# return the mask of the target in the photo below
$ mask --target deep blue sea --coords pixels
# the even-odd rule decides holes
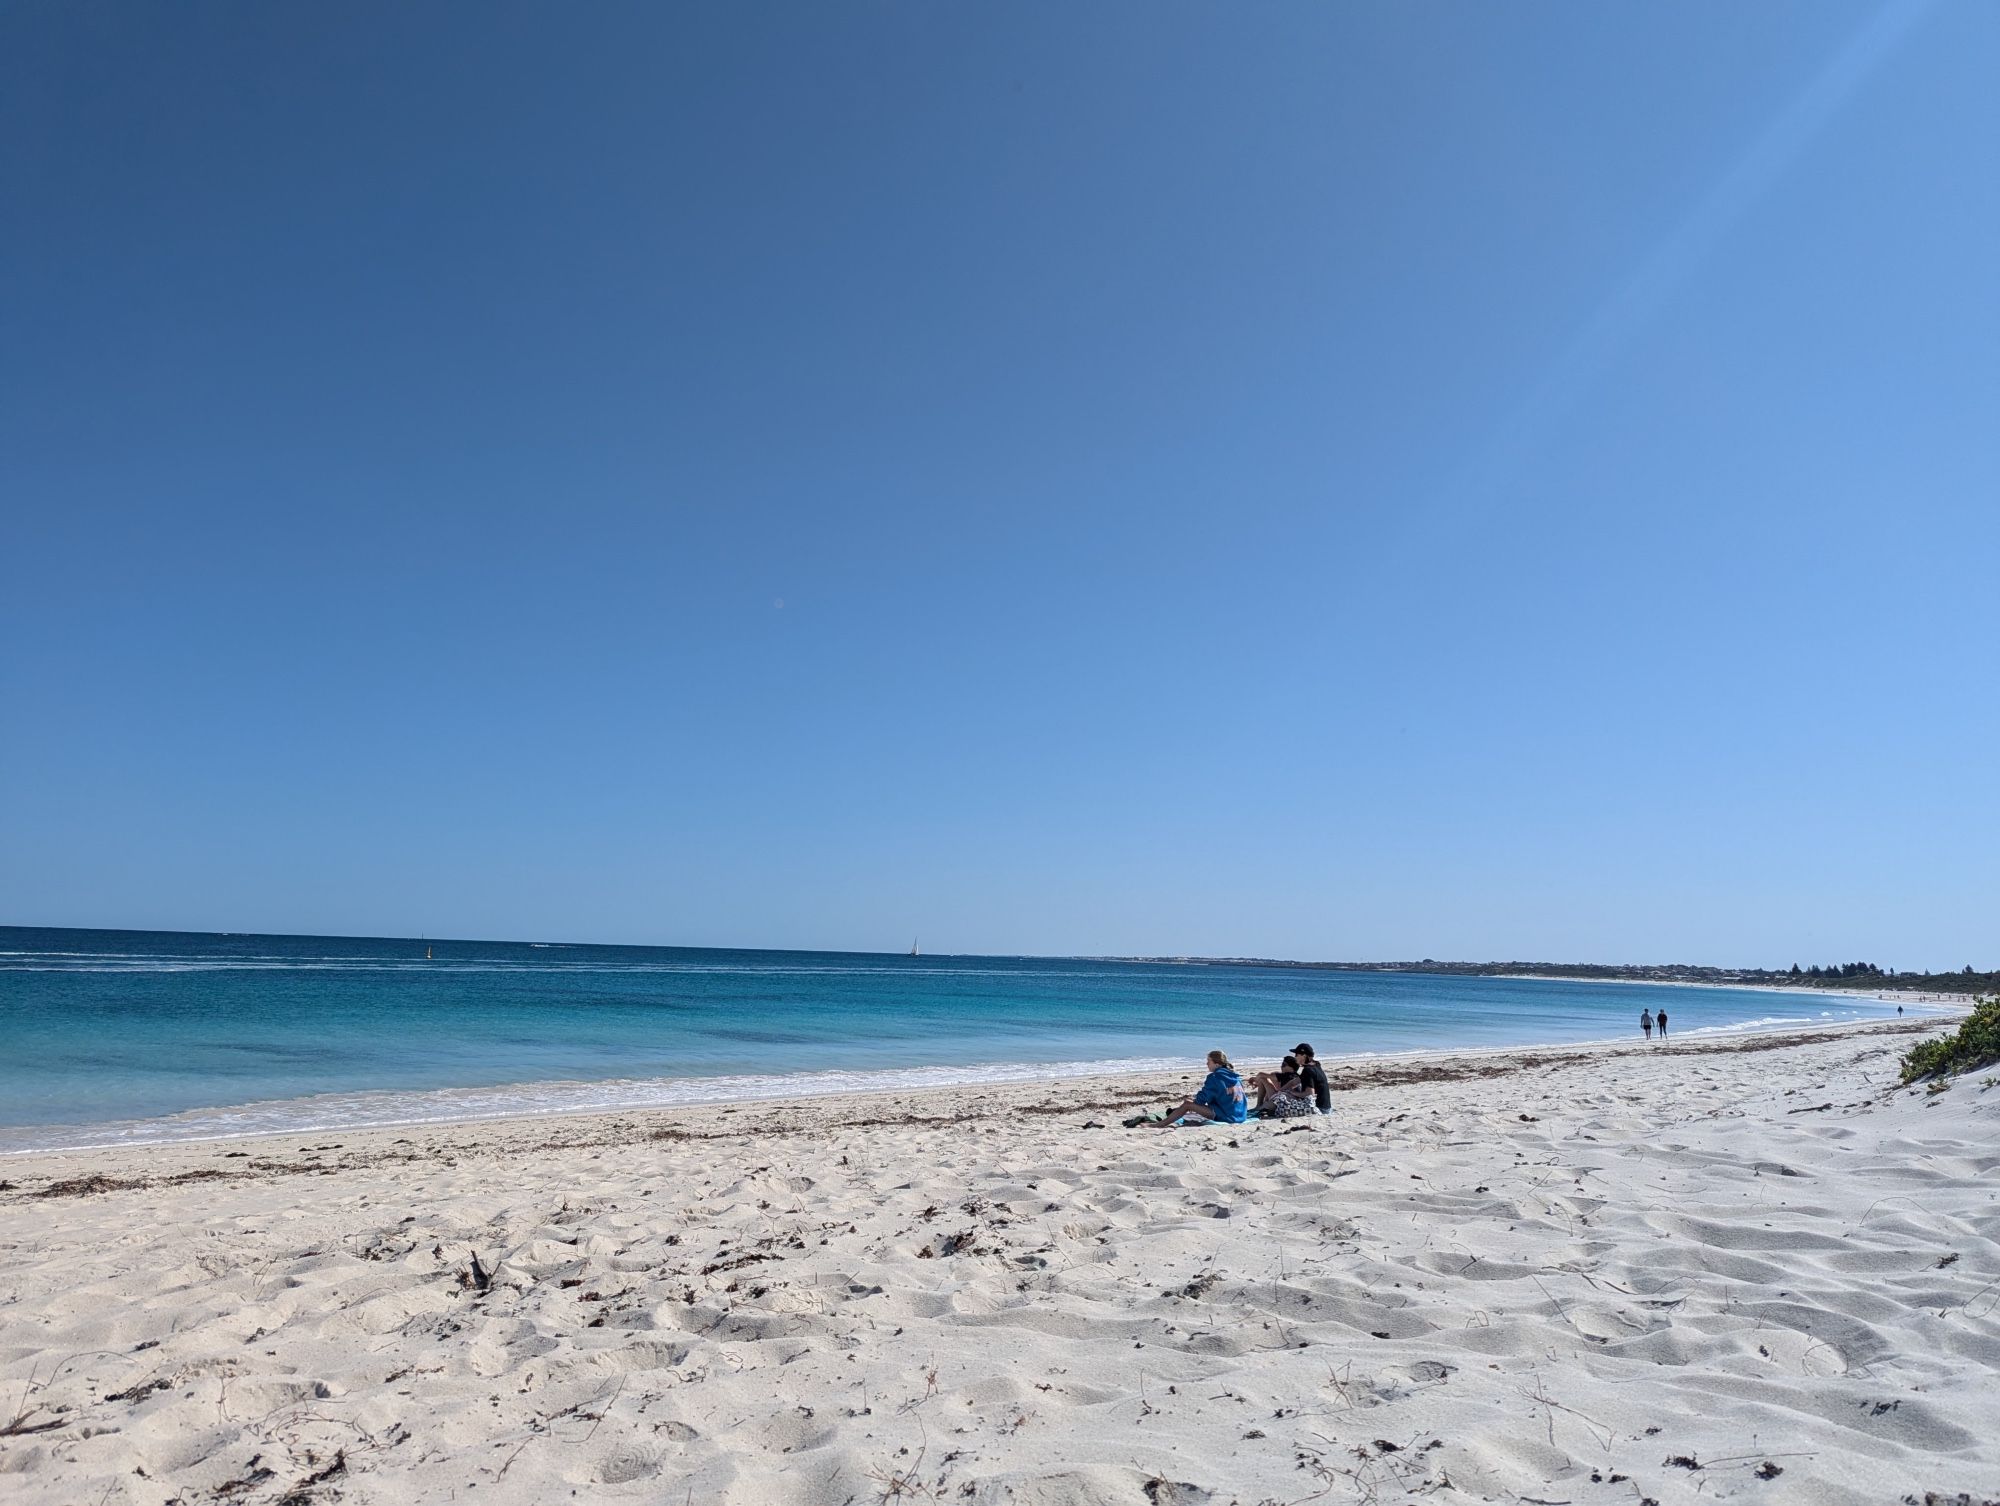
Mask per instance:
[[[1187,1066],[1218,1046],[1244,1065],[1266,1064],[1304,1037],[1325,1057],[1633,1037],[1641,1008],[1666,1006],[1678,1035],[1883,1017],[1895,1007],[1852,997],[1701,988],[1017,957],[943,957],[585,945],[0,928],[0,1151],[997,1081]]]

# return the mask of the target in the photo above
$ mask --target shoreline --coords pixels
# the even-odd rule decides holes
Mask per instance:
[[[975,1091],[990,1087],[1053,1081],[1080,1083],[1178,1070],[1176,1058],[1139,1057],[1101,1060],[980,1063],[798,1073],[779,1078],[731,1076],[635,1079],[552,1079],[427,1089],[361,1090],[199,1107],[173,1115],[97,1123],[0,1126],[0,1138],[24,1138],[44,1129],[52,1133],[52,1144],[0,1145],[0,1164],[39,1154],[206,1144],[285,1136],[554,1120],[595,1116],[946,1091]],[[1386,1051],[1328,1052],[1320,1058],[1327,1065],[1614,1047],[1630,1039],[1624,1034],[1563,1041],[1407,1047]],[[1673,1040],[1737,1039],[1772,1032],[1842,1031],[1895,1021],[1828,1021],[1763,1017],[1731,1024],[1691,1027]],[[1917,998],[1870,996],[1871,1002],[1919,1005],[1917,1019],[1943,1022],[1971,1008],[1950,996]],[[268,1122],[232,1129],[223,1126],[234,1116],[260,1116]],[[1801,990],[1740,984],[1741,991],[1799,995]],[[537,1109],[518,1102],[524,1096],[559,1100]],[[1853,1003],[1854,996],[1810,992],[1804,996]],[[197,1120],[187,1133],[172,1132],[173,1120]],[[361,1105],[381,1105],[381,1114],[353,1113]],[[404,1112],[429,1102],[444,1112]],[[1599,981],[1523,977],[1521,981],[1558,982]],[[1650,987],[1707,987],[1711,985],[1643,984]],[[301,1117],[276,1122],[289,1109]],[[445,1107],[454,1101],[467,1106],[455,1112]]]
[[[14,1150],[0,1155],[9,1174],[0,1190],[0,1206],[12,1197],[41,1195],[16,1179],[42,1162],[94,1162],[128,1156],[202,1155],[221,1145],[232,1148],[225,1156],[265,1161],[279,1146],[322,1150],[409,1143],[415,1135],[450,1136],[465,1154],[482,1135],[548,1133],[550,1146],[627,1143],[657,1131],[677,1140],[715,1138],[685,1129],[688,1123],[759,1112],[758,1133],[791,1134],[801,1116],[871,1124],[895,1122],[879,1112],[885,1102],[937,1123],[946,1108],[969,1120],[996,1100],[1012,1105],[1032,1099],[1036,1115],[1089,1114],[1133,1103],[1165,1100],[1197,1087],[1202,1074],[1197,1065],[1175,1064],[1096,1074],[901,1088],[869,1088],[796,1097],[647,1104],[431,1120],[254,1130],[237,1134]],[[1675,1038],[1665,1043],[1622,1039],[1511,1046],[1436,1048],[1324,1058],[1339,1115],[1341,1093],[1408,1083],[1485,1079],[1541,1069],[1560,1070],[1634,1057],[1665,1059],[1784,1050],[1794,1046],[1846,1039],[1919,1037],[1932,1031],[1933,1018],[1864,1022],[1799,1023]],[[338,1146],[296,1147],[300,1137],[341,1136]],[[95,1166],[76,1175],[103,1175]]]

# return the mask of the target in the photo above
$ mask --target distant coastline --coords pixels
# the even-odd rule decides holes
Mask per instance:
[[[1120,963],[1199,967],[1244,967],[1316,971],[1692,985],[1718,987],[1975,996],[2000,994],[2000,970],[1925,972],[1881,968],[1866,962],[1781,969],[1737,968],[1690,964],[1614,964],[1507,961],[1319,961],[1249,956],[938,952],[924,956],[927,962],[1015,960],[1050,963]],[[33,932],[82,938],[128,936],[243,942],[367,944],[646,953],[676,952],[693,953],[733,952],[756,957],[905,957],[903,951],[823,950],[781,947],[705,947],[686,944],[576,941],[516,941],[499,938],[393,937],[356,934],[164,930],[93,927],[0,925],[0,940]]]
[[[1745,969],[1686,964],[1577,964],[1515,961],[1474,963],[1433,960],[1372,962],[1310,961],[1250,957],[1134,956],[1106,960],[1168,965],[1257,967],[1348,972],[1690,985],[1847,992],[1970,995],[2000,994],[2000,971],[1932,973],[1884,970],[1867,963],[1787,969]]]

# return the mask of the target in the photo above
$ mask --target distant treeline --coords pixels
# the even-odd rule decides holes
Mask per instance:
[[[1617,965],[1513,961],[1477,963],[1439,961],[1434,959],[1402,962],[1309,962],[1256,958],[1153,957],[1128,960],[1203,965],[1241,965],[1364,972],[1396,972],[1464,976],[1534,976],[1573,979],[1784,987],[1849,988],[1866,991],[1932,992],[1977,995],[2000,992],[2000,971],[1976,971],[1969,965],[1960,971],[1938,973],[1886,970],[1870,962],[1802,966],[1794,963],[1789,969],[1745,969],[1683,964]]]

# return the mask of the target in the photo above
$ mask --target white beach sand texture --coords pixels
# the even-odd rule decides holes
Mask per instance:
[[[28,1503],[869,1502],[1643,1502],[1877,1503],[2000,1498],[2000,1096],[1975,1075],[1937,1096],[1889,1087],[1915,1025],[1832,1034],[1610,1049],[1553,1049],[1344,1069],[1333,1119],[1168,1132],[1119,1129],[1139,1085],[1157,1099],[1192,1082],[1095,1082],[871,1099],[9,1158],[0,1170],[0,1499]],[[491,1287],[463,1285],[476,1254]]]

